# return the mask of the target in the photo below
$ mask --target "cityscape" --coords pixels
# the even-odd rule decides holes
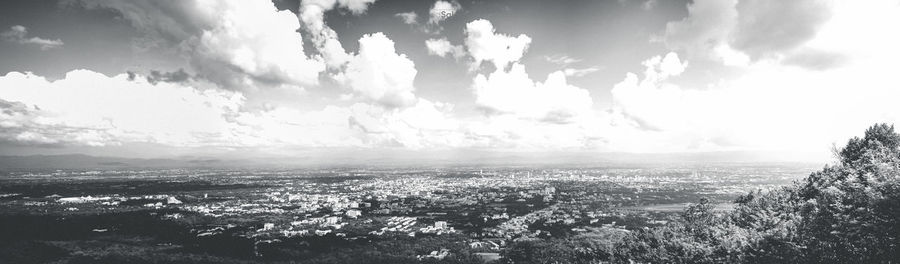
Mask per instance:
[[[285,261],[300,258],[323,263],[341,259],[346,252],[372,251],[384,244],[409,248],[381,257],[406,261],[424,260],[489,261],[499,260],[501,253],[512,241],[529,238],[556,238],[599,235],[611,236],[664,224],[690,204],[705,198],[716,204],[716,210],[731,210],[733,199],[748,191],[787,185],[815,169],[809,164],[727,164],[711,165],[689,165],[577,168],[396,168],[359,168],[263,170],[172,169],[160,170],[13,172],[5,174],[0,183],[5,238],[42,237],[51,240],[75,236],[75,241],[50,243],[55,247],[89,256],[101,253],[105,247],[140,247],[143,254],[187,254],[200,258],[209,255],[223,257],[215,261],[239,261],[250,260]],[[84,239],[96,243],[78,243]]]

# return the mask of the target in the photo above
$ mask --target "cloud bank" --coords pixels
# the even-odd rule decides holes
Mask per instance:
[[[278,10],[270,1],[133,1],[79,0],[75,6],[115,11],[141,35],[134,43],[141,48],[170,52],[186,59],[179,70],[151,70],[145,74],[125,70],[108,76],[93,70],[75,70],[56,80],[23,71],[8,72],[0,78],[0,143],[41,146],[107,146],[141,143],[226,150],[249,149],[269,150],[323,148],[470,149],[529,151],[609,151],[664,152],[736,150],[823,150],[874,122],[900,122],[900,112],[893,106],[900,83],[893,76],[892,67],[900,57],[900,37],[875,30],[859,30],[900,23],[900,8],[892,1],[851,2],[741,0],[737,1],[696,1],[686,6],[688,16],[665,23],[652,43],[662,53],[601,70],[596,65],[612,65],[603,58],[576,56],[562,50],[532,50],[543,41],[484,19],[474,19],[452,34],[438,37],[417,28],[439,26],[447,20],[430,11],[442,9],[462,10],[457,2],[437,1],[429,10],[427,23],[411,12],[397,15],[404,23],[417,25],[409,36],[388,36],[398,31],[361,32],[358,39],[342,41],[324,19],[330,15],[365,16],[375,1],[303,1],[298,10]],[[28,36],[26,27],[13,27],[2,36],[10,42],[54,48],[55,41]],[[428,68],[440,63],[459,81],[441,88]],[[596,81],[598,75],[620,70],[624,73],[606,85]],[[297,91],[295,98],[278,98],[283,90]],[[344,49],[347,41],[357,41],[359,50]],[[287,101],[270,105],[271,98]],[[666,7],[657,4],[648,13]],[[416,45],[402,42],[412,38]]]

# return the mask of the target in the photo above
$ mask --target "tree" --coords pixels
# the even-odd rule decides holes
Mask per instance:
[[[633,261],[651,263],[892,263],[900,259],[900,135],[895,132],[894,127],[886,124],[876,124],[865,131],[863,138],[851,138],[845,147],[838,150],[838,162],[810,175],[790,186],[769,190],[751,192],[738,198],[734,210],[720,217],[712,212],[712,206],[703,200],[687,208],[677,220],[665,226],[634,232],[622,240],[612,258],[616,262],[625,263]]]
[[[576,255],[575,249],[566,243],[553,243],[558,241],[549,241],[542,239],[533,238],[529,239],[521,239],[513,241],[509,246],[501,252],[504,260],[509,263],[547,264],[566,263],[576,263],[572,257]]]

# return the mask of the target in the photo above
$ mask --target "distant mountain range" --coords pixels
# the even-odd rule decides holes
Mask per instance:
[[[216,166],[219,160],[211,159],[146,159],[132,158],[102,157],[79,154],[69,154],[65,155],[41,155],[19,156],[0,156],[0,169],[83,169],[106,168],[153,167],[203,167]]]
[[[439,166],[606,166],[619,164],[625,165],[682,164],[722,163],[801,163],[824,164],[827,159],[811,159],[804,156],[785,153],[735,152],[661,153],[527,153],[465,152],[452,151],[434,152],[382,151],[360,151],[352,152],[334,152],[309,154],[294,156],[235,158],[205,157],[185,156],[161,158],[133,158],[94,156],[81,154],[13,156],[0,156],[0,169],[8,170],[21,169],[113,169],[136,168],[214,168],[305,167],[338,167],[342,166],[365,167],[371,166],[394,167]]]

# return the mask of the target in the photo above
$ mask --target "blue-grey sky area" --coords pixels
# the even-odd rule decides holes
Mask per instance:
[[[132,1],[92,0],[11,0],[0,5],[0,155],[84,153],[136,157],[165,157],[178,155],[241,156],[292,156],[301,153],[390,152],[565,153],[635,152],[646,153],[745,151],[795,153],[812,160],[827,159],[829,148],[876,122],[896,123],[900,118],[900,108],[893,106],[900,82],[888,72],[898,58],[899,37],[886,26],[900,22],[900,4],[897,0],[855,1],[698,0],[694,1],[627,0],[517,1],[262,0],[240,1],[184,0]]]

